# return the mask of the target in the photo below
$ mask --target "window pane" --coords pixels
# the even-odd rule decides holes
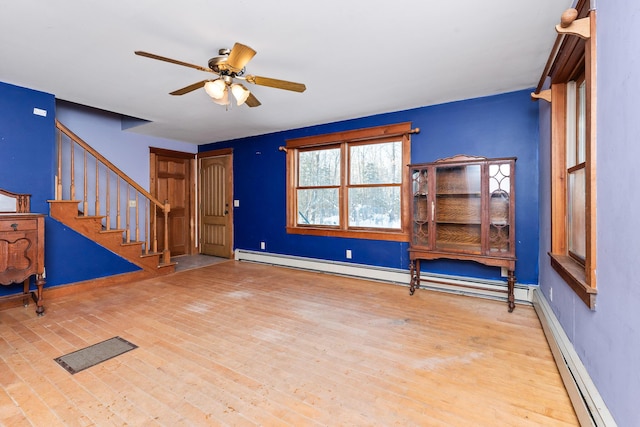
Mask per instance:
[[[585,169],[581,168],[569,174],[568,203],[568,213],[569,251],[581,258],[585,260],[586,254],[586,247],[585,243],[586,231],[586,218],[585,213],[586,209],[585,198],[586,194],[585,181]]]
[[[511,176],[510,175],[510,164],[504,164],[493,164],[489,165],[489,189],[490,193],[489,204],[489,219],[490,223],[489,248],[490,252],[510,252],[510,218],[509,213]]]
[[[480,165],[469,165],[467,166],[456,166],[438,167],[436,170],[436,190],[438,195],[451,194],[458,194],[462,195],[469,194],[480,194],[481,172]]]
[[[497,191],[502,191],[506,193],[510,193],[510,166],[507,162],[503,164],[493,164],[489,165],[489,190],[491,194]]]
[[[328,189],[301,189],[297,190],[298,212],[298,224],[303,225],[307,224],[312,225],[339,225],[339,209],[338,196],[339,192],[337,188],[330,188]]]
[[[400,187],[370,187],[366,188],[349,188],[349,226],[357,227],[388,228],[400,229],[401,225],[400,216]]]
[[[579,84],[577,96],[577,105],[576,118],[577,126],[576,145],[577,143],[576,152],[577,158],[576,165],[585,161],[586,128],[586,93],[585,82],[584,80]]]
[[[396,184],[401,183],[402,165],[402,146],[400,141],[384,143],[365,145],[355,145],[350,147],[349,168],[350,166],[350,185],[391,183]]]
[[[301,151],[299,154],[299,171],[298,178],[300,187],[323,186],[331,186],[340,185],[340,149],[328,149],[308,151]]]
[[[576,86],[576,81],[569,81],[567,85],[566,122],[566,167],[569,168],[576,165],[576,157],[577,137],[576,133],[578,128],[577,122],[578,112],[577,114],[578,98]]]

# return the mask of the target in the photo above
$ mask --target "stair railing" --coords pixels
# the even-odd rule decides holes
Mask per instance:
[[[161,202],[153,196],[93,148],[56,119],[57,135],[57,166],[55,200],[76,200],[77,181],[81,181],[82,191],[82,207],[79,211],[79,216],[103,216],[103,230],[122,231],[124,243],[142,242],[144,254],[158,253],[158,229],[161,228],[163,245],[162,254],[162,263],[170,263],[168,220],[170,209],[168,201]],[[81,156],[81,162],[77,161],[77,156]],[[142,199],[143,209],[139,208]]]

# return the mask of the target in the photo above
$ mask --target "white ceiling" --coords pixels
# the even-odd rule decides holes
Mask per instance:
[[[555,39],[554,27],[563,11],[572,5],[572,0],[460,0],[456,1],[414,0],[237,0],[230,2],[203,0],[110,0],[18,0],[0,2],[0,81],[55,94],[57,98],[151,121],[132,130],[140,133],[196,143],[214,142],[517,90],[536,86]],[[231,48],[236,40],[258,51],[246,67],[249,74],[306,83],[307,92],[301,93],[245,84],[262,103],[260,107],[235,106],[230,110],[213,103],[202,89],[182,96],[169,96],[169,92],[213,76],[209,73],[137,56],[132,52],[141,50],[203,66],[222,48]]]

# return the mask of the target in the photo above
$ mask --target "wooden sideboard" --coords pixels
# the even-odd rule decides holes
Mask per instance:
[[[43,300],[44,272],[44,214],[37,214],[19,211],[28,210],[29,204],[28,195],[18,195],[0,189],[0,206],[1,210],[0,215],[0,284],[5,285],[22,282],[24,286],[23,293],[23,303],[27,305],[30,294],[36,303],[36,313],[41,316],[44,312]],[[35,276],[36,292],[31,295],[30,288],[30,280],[31,276]],[[10,199],[15,199],[15,209],[11,208]],[[16,212],[5,212],[9,210],[13,210]]]

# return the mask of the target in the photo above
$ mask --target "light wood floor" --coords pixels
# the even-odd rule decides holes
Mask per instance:
[[[11,426],[98,426],[121,425],[206,426],[212,425],[447,426],[520,426],[577,425],[577,421],[533,308],[519,305],[511,315],[503,302],[419,290],[411,297],[406,287],[256,264],[231,261],[131,284],[100,288],[83,295],[59,297],[45,302],[47,313],[36,318],[33,305],[0,310],[0,424]],[[118,335],[138,345],[137,349],[73,375],[55,363],[54,358]]]

